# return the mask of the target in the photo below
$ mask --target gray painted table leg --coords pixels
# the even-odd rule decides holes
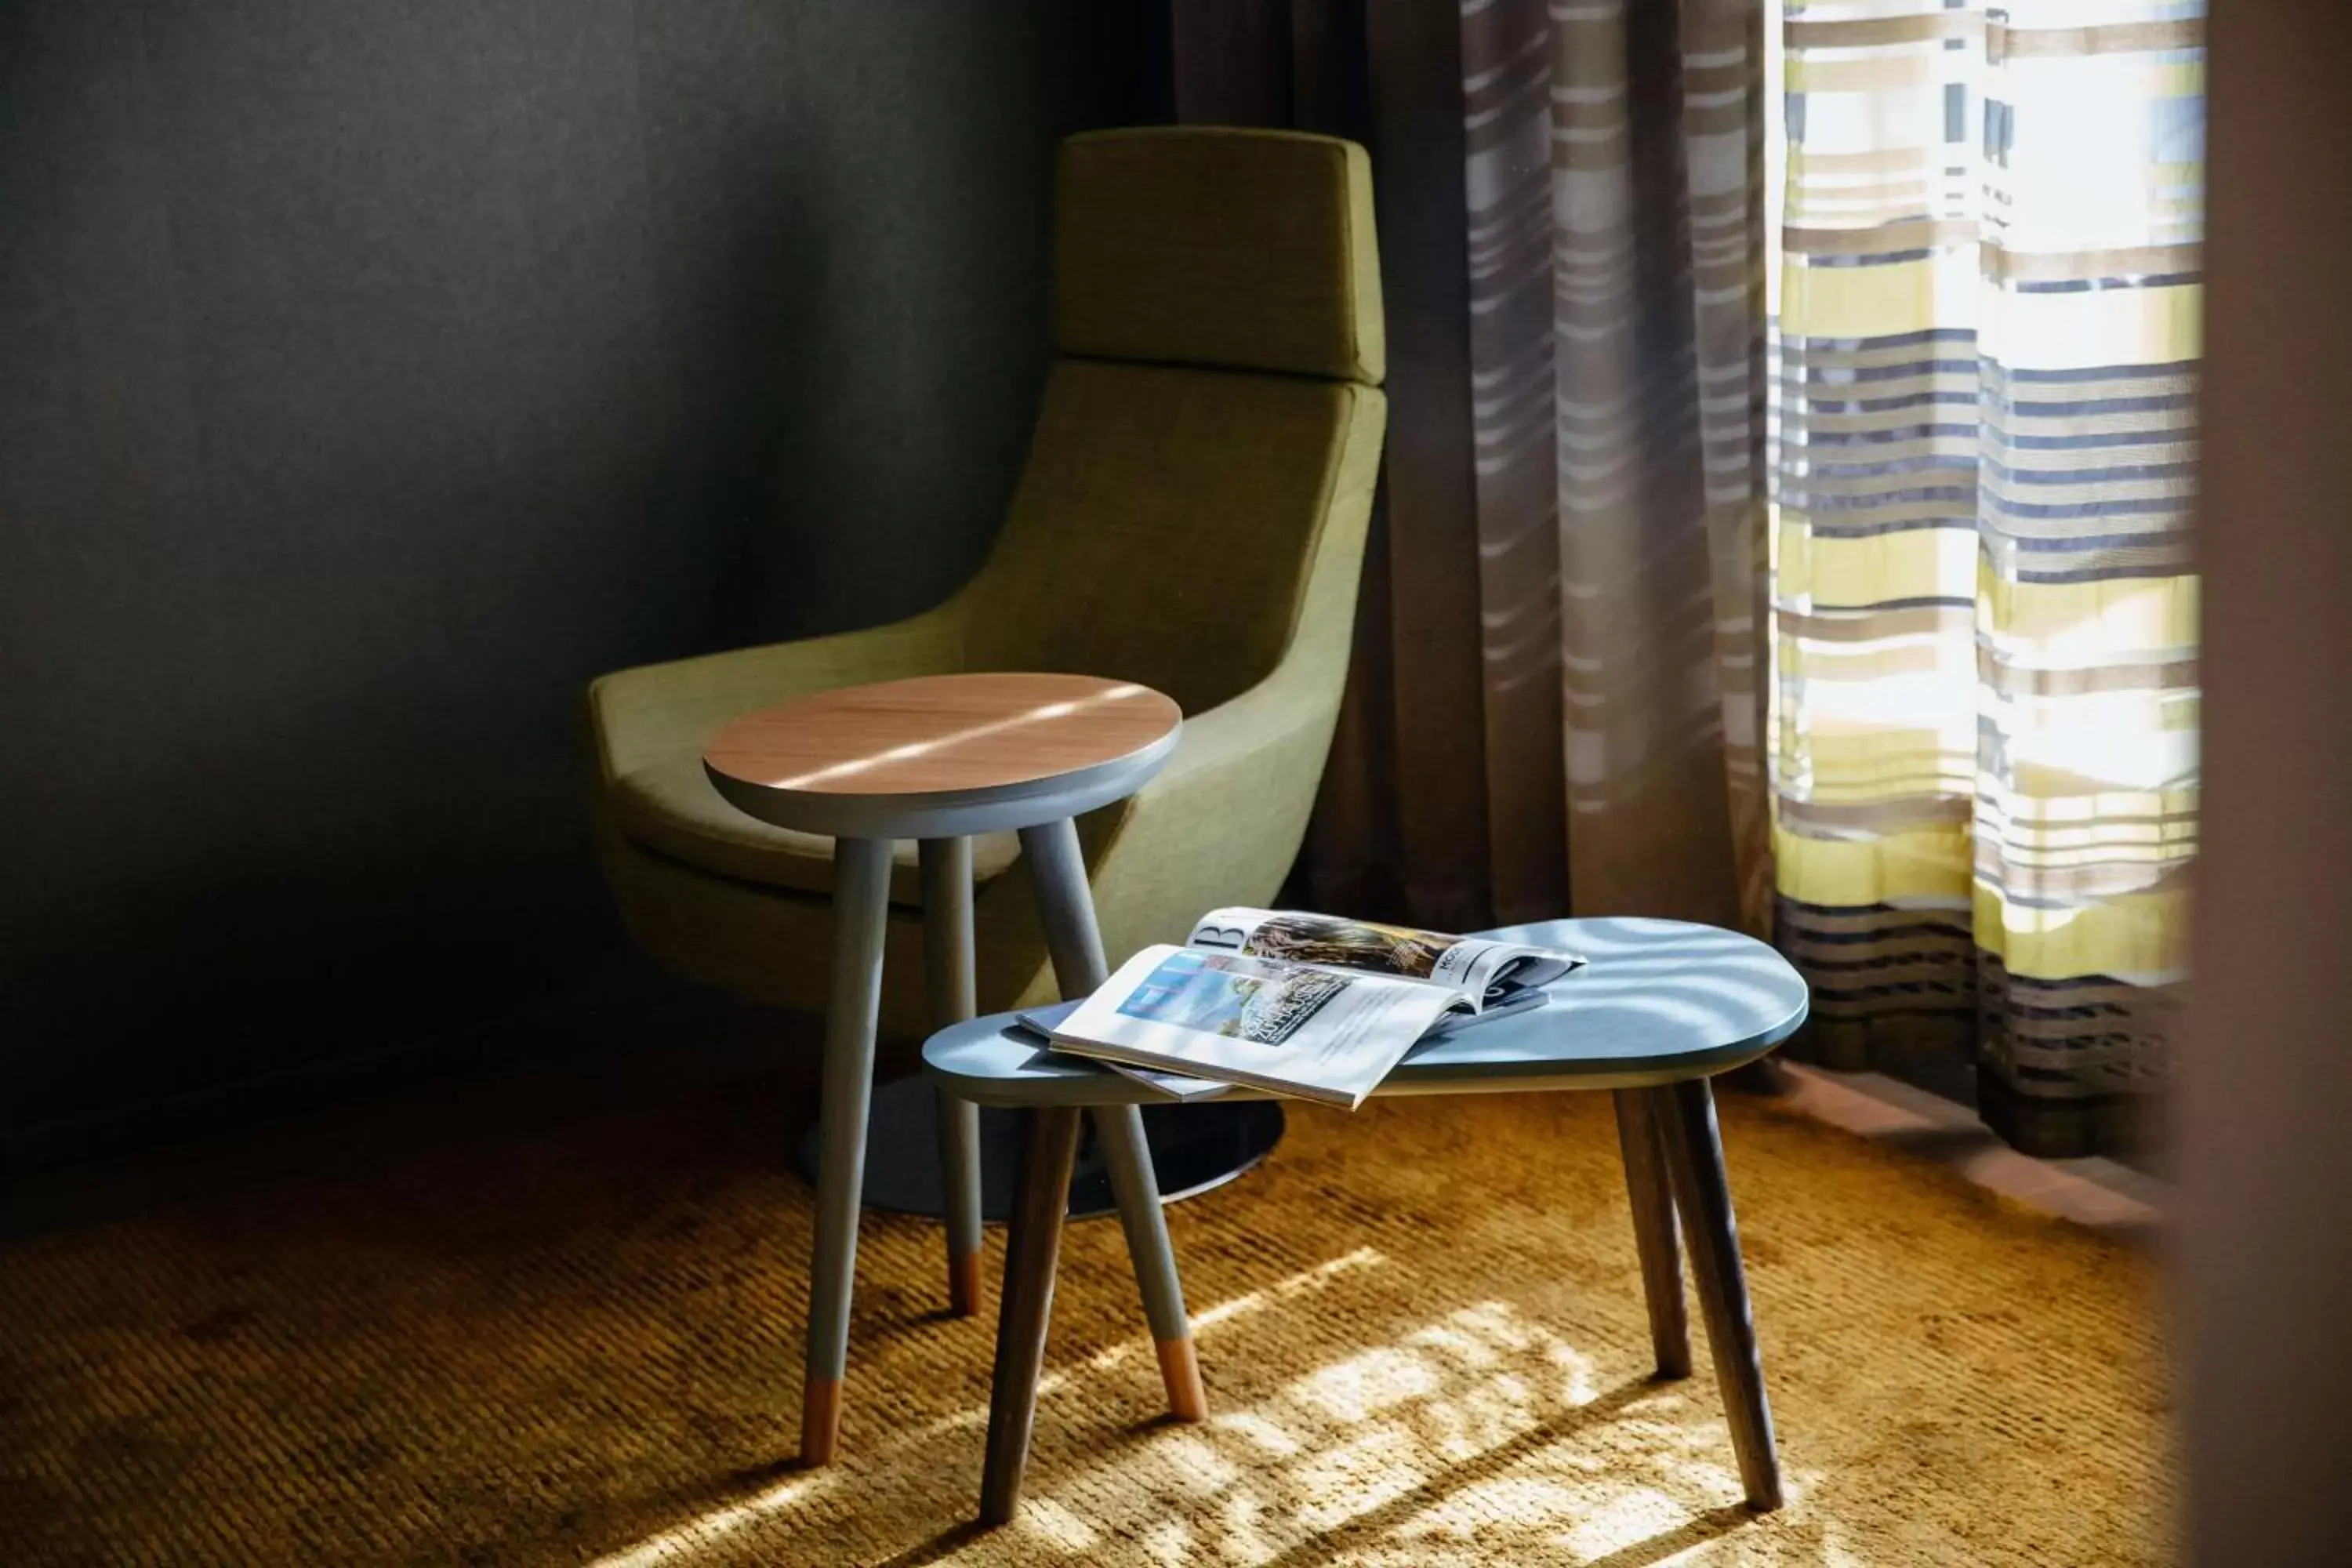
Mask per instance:
[[[975,1016],[976,998],[971,840],[966,837],[923,840],[919,846],[927,989],[931,1026],[936,1031]],[[982,1293],[980,1140],[978,1106],[942,1091],[938,1094],[940,1167],[943,1176],[950,1309],[959,1316],[971,1316],[979,1310]]]
[[[842,1381],[845,1365],[867,1114],[870,1097],[887,910],[890,845],[883,841],[844,838],[835,842],[834,862],[834,944],[820,1111],[822,1141],[802,1424],[802,1462],[812,1467],[831,1463],[837,1448]]]
[[[1705,1079],[1691,1079],[1643,1093],[1664,1134],[1668,1164],[1707,1328],[1707,1335],[1748,1505],[1760,1512],[1779,1509],[1782,1500],[1778,1458],[1711,1091]]]
[[[1048,1108],[1023,1111],[1018,1177],[1009,1230],[985,1451],[980,1519],[990,1525],[1009,1521],[1016,1508],[1030,1444],[1078,1129],[1076,1109]]]
[[[1181,1421],[1196,1422],[1207,1419],[1206,1396],[1139,1107],[1128,1106],[1096,1108],[1091,1114],[1139,1282],[1171,1415]]]
[[[1690,1357],[1680,1249],[1672,1190],[1661,1136],[1641,1091],[1618,1089],[1612,1095],[1654,1346],[1656,1377],[1675,1380],[1690,1375]]]
[[[1139,1106],[1095,1107],[1093,1117],[1150,1323],[1171,1414],[1185,1422],[1205,1419],[1207,1401]],[[1066,998],[1086,995],[1109,978],[1074,822],[1065,820],[1020,830],[1059,988]]]

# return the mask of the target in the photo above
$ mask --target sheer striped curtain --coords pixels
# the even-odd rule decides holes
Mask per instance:
[[[2164,1075],[2163,1036],[2180,971],[2183,870],[2196,847],[2196,590],[2186,535],[2193,458],[2201,163],[2201,16],[2178,0],[1175,0],[1176,97],[1185,118],[1297,124],[1358,136],[1372,148],[1390,320],[1391,430],[1350,694],[1316,826],[1307,895],[1330,906],[1458,924],[1571,913],[1662,913],[1769,931],[1813,983],[1816,1059],[1940,1078],[1973,1064],[1986,1119],[2022,1148],[2072,1153],[2131,1141]]]
[[[2202,137],[2202,6],[2158,0],[1785,1],[1785,179],[1774,304],[1771,768],[1778,937],[1816,987],[1812,1053],[1833,1065],[1906,1068],[1925,1053],[1973,1053],[1986,1119],[2021,1148],[2073,1154],[2134,1140],[2164,1072],[2162,1041],[2182,967],[2185,868],[2196,851],[2197,588],[2187,531],[2193,479]]]

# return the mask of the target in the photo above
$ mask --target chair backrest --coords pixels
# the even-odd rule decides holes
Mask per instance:
[[[1056,353],[1027,465],[995,551],[967,591],[969,655],[976,667],[1080,671],[1138,680],[1169,692],[1191,713],[1226,700],[1264,679],[1307,636],[1343,660],[1384,415],[1384,343],[1368,165],[1360,147],[1334,139],[1271,132],[1171,127],[1083,134],[1063,144],[1057,172]]]

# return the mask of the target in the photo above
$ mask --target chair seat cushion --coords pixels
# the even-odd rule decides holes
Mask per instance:
[[[707,778],[698,754],[688,754],[642,767],[612,782],[607,796],[621,832],[633,841],[685,864],[722,876],[797,891],[828,895],[832,889],[833,839],[770,826],[745,815],[720,797]],[[1016,833],[977,835],[971,843],[975,888],[1004,874],[1020,854]],[[913,908],[921,904],[916,845],[908,841],[894,847],[890,889],[891,901]]]

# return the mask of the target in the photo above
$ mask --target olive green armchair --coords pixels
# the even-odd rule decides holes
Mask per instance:
[[[1031,452],[1000,538],[981,573],[940,607],[891,626],[620,671],[593,682],[588,700],[598,764],[597,831],[603,867],[632,938],[670,970],[748,998],[818,1011],[826,999],[831,841],[756,823],[718,796],[698,762],[707,737],[746,710],[833,687],[927,673],[983,669],[1080,672],[1137,681],[1168,692],[1187,715],[1176,756],[1142,793],[1079,823],[1104,941],[1114,961],[1150,941],[1181,941],[1200,910],[1273,897],[1301,844],[1340,701],[1384,421],[1382,321],[1368,167],[1362,149],[1339,140],[1271,132],[1177,128],[1095,132],[1065,142],[1057,164],[1055,349]],[[982,1012],[1048,1000],[1053,974],[1016,840],[1009,834],[974,843],[977,999]],[[901,1037],[924,1032],[919,895],[910,844],[894,867],[881,1023]]]

